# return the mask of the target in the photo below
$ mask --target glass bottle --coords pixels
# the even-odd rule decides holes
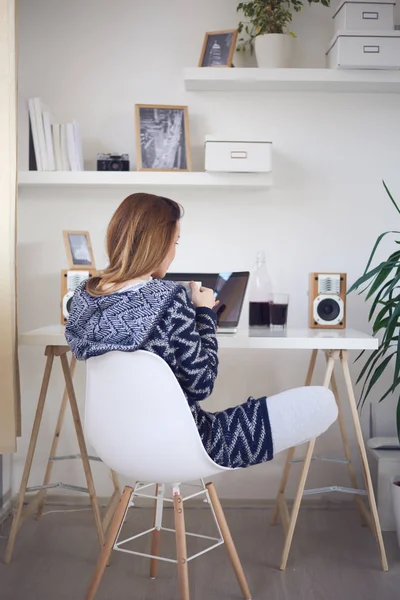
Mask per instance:
[[[254,270],[251,274],[250,280],[249,297],[249,327],[270,326],[270,303],[272,299],[272,284],[266,266],[266,260],[264,251],[258,251],[256,259],[256,265]]]

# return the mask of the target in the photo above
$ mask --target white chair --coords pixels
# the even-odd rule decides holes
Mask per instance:
[[[181,600],[189,600],[188,561],[224,543],[245,599],[251,599],[250,591],[215,489],[212,483],[205,485],[203,479],[218,473],[231,470],[218,465],[207,455],[200,438],[186,399],[175,377],[169,367],[159,356],[143,351],[131,353],[113,352],[87,360],[87,384],[85,418],[85,427],[87,439],[103,462],[112,469],[136,483],[134,487],[126,487],[109,528],[86,598],[90,600],[94,598],[112,550],[122,551],[151,558],[150,577],[156,578],[158,559],[177,563]],[[186,547],[186,535],[206,538],[196,534],[186,534],[184,516],[184,500],[203,495],[207,500],[215,520],[219,536],[215,538],[207,537],[212,543],[210,547],[188,558]],[[155,499],[155,512],[154,527],[126,540],[120,541],[121,532],[129,507],[133,505],[133,499],[138,496]],[[177,556],[176,561],[158,556],[160,533],[163,529],[175,532]],[[121,547],[136,538],[150,533],[152,537],[150,554],[144,554]],[[174,504],[175,530],[167,529],[162,526],[163,507],[165,500]],[[200,490],[185,497],[181,494],[180,483],[201,480]],[[172,499],[164,495],[166,486],[172,487]],[[156,492],[153,496],[148,489],[156,483]]]

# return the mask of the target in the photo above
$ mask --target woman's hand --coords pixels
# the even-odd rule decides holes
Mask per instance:
[[[192,292],[192,302],[197,308],[204,307],[212,309],[220,303],[215,301],[214,290],[204,287],[199,288],[194,281],[191,281],[190,284]]]

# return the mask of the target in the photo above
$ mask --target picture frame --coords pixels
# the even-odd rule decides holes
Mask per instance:
[[[77,231],[65,230],[63,233],[64,242],[69,266],[69,269],[74,270],[84,270],[95,269],[95,262],[89,232],[87,231]]]
[[[238,29],[234,30],[230,30],[207,32],[205,36],[201,53],[198,66],[200,67],[221,68],[231,67],[234,53],[235,52],[238,33]]]
[[[136,131],[137,171],[191,171],[191,166],[190,140],[188,106],[161,105],[135,104]]]

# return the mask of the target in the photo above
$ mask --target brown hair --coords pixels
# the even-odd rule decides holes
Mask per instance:
[[[86,287],[89,294],[93,296],[101,296],[111,292],[103,289],[106,284],[112,284],[111,290],[116,291],[128,280],[139,278],[156,270],[164,260],[173,242],[177,223],[183,215],[183,208],[177,203],[164,197],[143,193],[137,193],[129,196],[120,204],[110,221],[107,231],[107,251],[109,259],[109,266],[97,276],[88,280]]]

